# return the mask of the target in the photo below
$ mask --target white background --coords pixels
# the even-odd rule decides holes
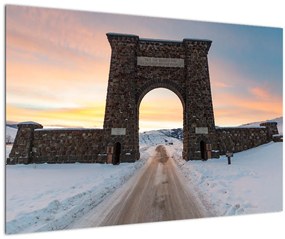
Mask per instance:
[[[1,142],[4,146],[5,98],[5,30],[5,4],[12,4],[82,10],[150,16],[211,21],[217,22],[236,23],[251,25],[271,26],[284,28],[285,19],[284,14],[283,1],[277,0],[263,1],[265,0],[240,0],[238,1],[216,0],[139,0],[48,0],[44,1],[32,0],[3,0],[1,6],[1,36],[1,53],[2,57],[0,66],[2,75],[1,90],[3,103],[1,107],[2,124],[1,137]],[[18,236],[16,238],[107,238],[122,238],[126,239],[131,238],[186,238],[225,238],[229,239],[236,238],[284,238],[285,234],[284,228],[285,224],[284,212],[278,213],[243,216],[190,220],[175,222],[168,222],[134,225],[78,230],[72,230],[59,232],[37,233]],[[4,165],[2,160],[2,165],[1,201],[2,203],[0,217],[1,237],[4,233],[4,215],[5,211],[4,198]],[[1,146],[1,153],[4,159],[4,148]],[[11,239],[16,236],[10,236]]]

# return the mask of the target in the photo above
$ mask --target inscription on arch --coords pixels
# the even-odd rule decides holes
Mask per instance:
[[[142,66],[149,66],[166,67],[184,67],[184,59],[178,58],[168,58],[150,57],[137,57],[137,65]]]

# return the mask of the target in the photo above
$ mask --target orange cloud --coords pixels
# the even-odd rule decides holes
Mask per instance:
[[[216,88],[220,88],[224,89],[232,86],[228,84],[223,82],[218,81],[214,81],[212,84],[213,87]]]
[[[250,89],[251,95],[252,93],[255,97],[260,98],[269,98],[270,96],[269,92],[267,90],[260,87],[254,87]]]
[[[217,59],[212,62],[210,60],[210,74],[215,118],[216,124],[221,126],[226,125],[238,125],[249,122],[270,119],[278,117],[282,114],[282,97],[271,92],[271,88],[269,87],[260,86],[259,82],[242,73],[238,66],[234,66],[227,62]]]
[[[257,99],[254,97],[245,97],[224,92],[220,94],[214,98],[214,109],[216,124],[221,126],[224,125],[238,125],[254,121],[260,121],[274,118],[282,115],[282,99],[276,96],[268,95],[268,98]]]
[[[105,55],[109,47],[105,34],[100,33],[105,29],[99,23],[96,29],[82,21],[82,14],[79,12],[55,9],[11,6],[7,6],[7,35],[8,33],[7,43],[9,44],[10,37],[14,35],[15,37],[25,41],[25,45],[17,45],[24,49],[36,50],[31,53],[38,53],[38,50],[43,53],[54,54],[59,54],[64,51],[66,52],[90,55],[96,55],[97,58],[101,56],[101,52]]]
[[[113,22],[93,24],[99,16],[86,20],[86,16],[93,14],[53,9],[46,9],[27,7],[7,6],[6,25],[6,75],[7,97],[7,119],[17,121],[33,120],[45,124],[56,121],[60,117],[63,125],[71,125],[71,119],[77,119],[72,123],[83,126],[91,123],[85,121],[90,117],[98,117],[92,113],[92,108],[87,108],[91,103],[100,104],[105,101],[106,97],[111,50],[106,35],[107,31],[113,31]],[[55,111],[55,109],[72,108],[77,110],[67,110]],[[102,126],[103,116],[97,120]],[[10,105],[14,105],[13,111]],[[124,27],[125,23],[120,25]]]
[[[214,90],[218,90],[221,88],[224,92],[225,88],[235,87],[239,88],[242,84],[244,86],[248,86],[252,83],[252,79],[250,79],[239,70],[236,66],[232,65],[229,63],[217,58],[213,59],[209,56],[209,70],[210,74],[211,84]]]

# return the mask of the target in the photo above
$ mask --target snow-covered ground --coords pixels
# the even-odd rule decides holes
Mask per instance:
[[[6,165],[6,233],[23,233],[37,231],[43,231],[63,229],[68,225],[88,211],[96,206],[123,184],[142,166],[153,152],[155,147],[142,149],[142,159],[134,163],[123,163],[117,166],[102,164],[69,164],[13,165]]]
[[[147,160],[154,152],[156,145],[163,144],[176,162],[180,171],[185,177],[195,195],[202,201],[210,213],[215,216],[260,213],[278,211],[282,210],[282,143],[270,143],[259,147],[235,154],[232,160],[232,164],[228,165],[225,156],[218,159],[211,159],[207,161],[185,161],[181,159],[182,149],[182,142],[159,131],[151,131],[140,134],[141,160],[135,163],[124,163],[117,166],[97,164],[67,164],[53,165],[49,164],[33,165],[6,165],[6,233],[19,233],[63,229],[91,209],[95,207],[129,179]],[[11,146],[6,146],[8,156]]]
[[[161,133],[156,131],[152,131],[140,135],[141,147],[141,159],[135,163],[123,163],[117,166],[102,164],[42,164],[20,165],[6,165],[6,232],[10,234],[15,233],[22,233],[63,229],[91,209],[95,207],[122,185],[139,169],[154,152],[156,145],[163,144],[172,144],[178,147],[182,143],[174,138],[168,137]],[[6,145],[6,158],[9,154],[13,145]]]
[[[175,148],[179,145],[171,146],[167,146],[169,152],[176,160],[178,167],[189,182],[189,187],[195,192],[197,197],[201,199],[206,208],[215,216],[232,215],[260,213],[282,211],[282,207],[282,151],[283,143],[274,143],[273,142],[235,154],[232,160],[232,164],[228,166],[227,158],[224,156],[219,159],[211,159],[207,161],[191,161],[185,162],[181,157],[181,151],[182,147]]]
[[[274,212],[282,210],[282,185],[283,143],[270,143],[238,153],[234,154],[231,165],[227,165],[227,158],[224,156],[219,159],[210,159],[207,161],[189,161],[187,162],[182,159],[182,153],[183,145],[181,141],[167,136],[161,132],[157,131],[150,131],[140,135],[140,140],[144,146],[164,144],[172,158],[174,158],[178,166],[182,173],[188,181],[190,189],[195,192],[197,197],[202,200],[208,210],[212,215],[216,216]],[[279,132],[283,133],[282,126],[283,125],[282,118],[279,118],[278,123]]]

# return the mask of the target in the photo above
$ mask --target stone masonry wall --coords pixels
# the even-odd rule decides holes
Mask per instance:
[[[104,163],[107,161],[106,146],[104,141],[109,132],[102,129],[43,129],[42,125],[35,123],[22,123],[18,125],[18,130],[14,144],[8,159],[7,160],[7,164],[50,163],[73,163],[77,162],[84,163]]]
[[[106,145],[113,145],[117,142],[121,144],[121,156],[120,158],[122,162],[126,162],[138,160],[140,156],[139,152],[138,135],[134,132],[138,132],[137,123],[134,119],[136,115],[135,88],[134,82],[136,71],[136,51],[138,40],[138,36],[130,35],[110,34],[108,32],[107,36],[112,50],[112,52],[109,77],[104,121],[104,129],[111,133],[104,139]]]
[[[34,139],[32,149],[32,159],[34,163],[73,163],[77,162],[84,163],[92,163],[96,162],[101,163],[105,162],[104,154],[102,154],[103,147],[102,144],[104,136],[104,130],[100,129],[74,129],[48,130],[42,129],[44,130],[35,130],[34,135]]]
[[[277,123],[275,122],[266,123],[260,124],[260,127],[244,128],[216,128],[216,135],[217,143],[220,155],[224,155],[228,151],[234,152],[238,152],[252,148],[269,142],[273,140],[273,135],[278,134]]]
[[[34,130],[36,129],[43,128],[43,126],[37,123],[33,122],[24,122],[22,123],[17,125],[18,129],[16,137],[14,142],[13,147],[10,153],[9,158],[7,161],[8,164],[17,164],[24,163],[26,164],[31,163],[31,152],[32,144],[34,137]]]

